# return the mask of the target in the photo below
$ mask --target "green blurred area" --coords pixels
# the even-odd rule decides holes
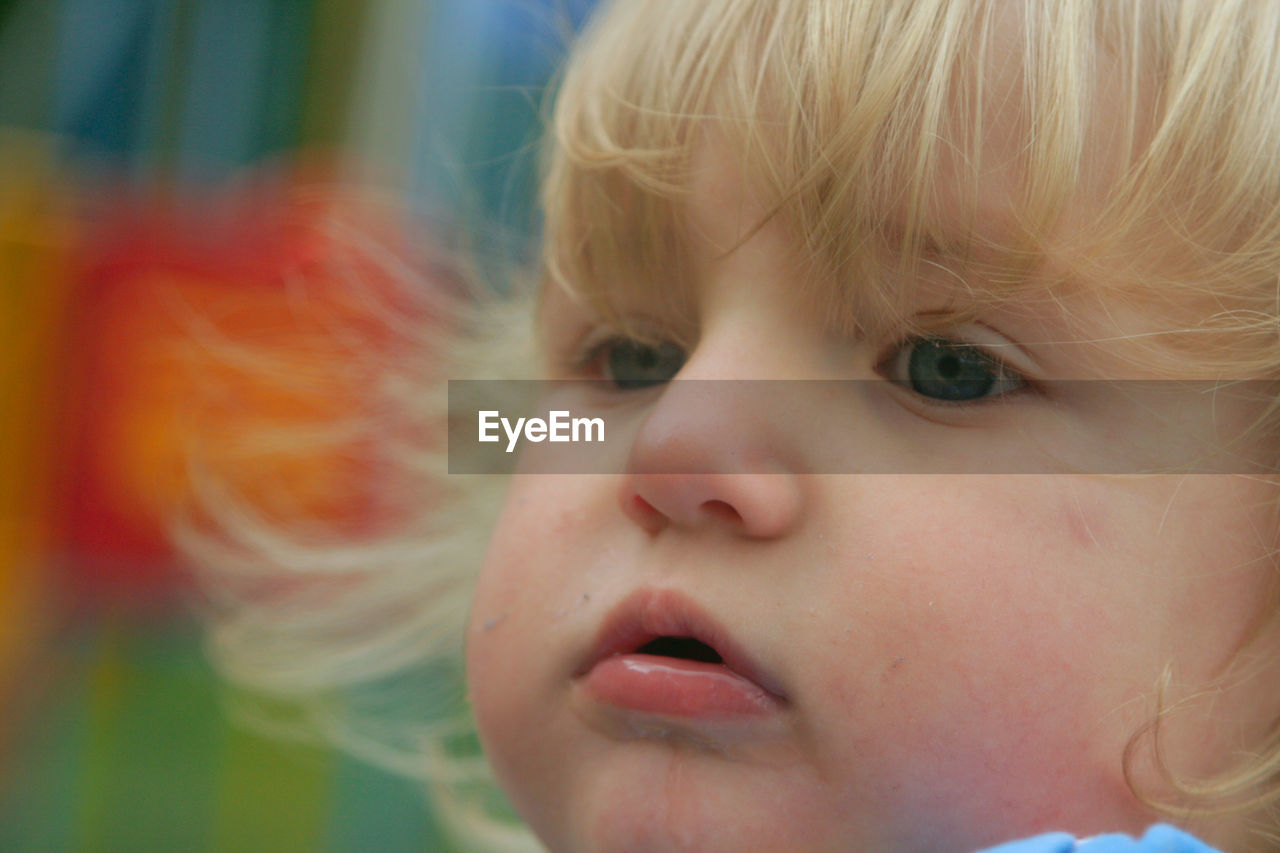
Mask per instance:
[[[116,621],[81,630],[45,658],[39,677],[43,683],[30,685],[21,730],[7,732],[7,764],[0,790],[0,851],[208,851],[212,853],[289,853],[307,851],[394,853],[450,849],[433,823],[415,785],[330,750],[258,735],[223,714],[222,687],[202,655],[199,633],[190,622],[175,620],[158,626]]]

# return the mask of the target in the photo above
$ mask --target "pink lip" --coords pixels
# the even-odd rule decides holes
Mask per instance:
[[[642,712],[676,717],[699,718],[741,717],[775,712],[787,703],[778,685],[743,653],[726,631],[688,598],[671,590],[640,590],[621,602],[606,618],[588,659],[575,675],[589,694],[604,704]],[[650,641],[664,636],[694,638],[713,648],[722,659],[722,663],[710,663],[638,653],[638,649]]]

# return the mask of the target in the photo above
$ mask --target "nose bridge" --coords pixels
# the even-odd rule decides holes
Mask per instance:
[[[684,379],[783,379],[813,375],[817,344],[808,304],[785,271],[778,268],[773,253],[756,251],[754,240],[736,249],[731,255],[704,269],[700,304],[701,332],[696,346],[680,375]]]
[[[777,386],[777,381],[730,379],[676,379],[666,389],[635,436],[619,498],[624,512],[645,530],[655,534],[670,526],[683,528],[722,527],[747,538],[770,538],[784,535],[799,519],[802,496],[800,482],[784,432],[777,427],[781,411],[765,404],[767,386]]]
[[[685,476],[698,475],[751,473],[769,465],[768,454],[778,449],[765,413],[756,410],[760,390],[771,383],[745,379],[677,378],[668,385],[637,433],[629,459],[629,470],[647,473]]]
[[[800,301],[794,298],[772,230],[766,227],[729,253],[713,257],[708,253],[698,269],[700,334],[677,378],[668,384],[634,437],[619,498],[624,513],[653,535],[673,526],[683,528],[718,527],[750,539],[785,536],[800,520],[803,493],[800,472],[802,432],[788,421],[785,400],[796,387],[795,378],[813,375],[816,363],[812,327]]]

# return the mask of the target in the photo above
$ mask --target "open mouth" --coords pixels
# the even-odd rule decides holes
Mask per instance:
[[[606,617],[594,647],[574,675],[595,698],[607,705],[671,717],[720,718],[754,716],[776,712],[788,703],[780,688],[749,658],[725,629],[684,596],[672,591],[642,590],[627,598]]]
[[[723,663],[723,659],[713,647],[693,637],[662,636],[641,645],[634,653],[639,654],[716,664]]]

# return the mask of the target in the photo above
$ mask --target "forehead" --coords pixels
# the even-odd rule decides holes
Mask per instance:
[[[728,34],[667,57],[678,70],[696,52],[704,72],[662,85],[653,78],[672,69],[646,68],[656,50],[634,48],[630,40],[589,53],[579,76],[567,85],[557,124],[560,138],[547,193],[548,218],[565,254],[583,251],[586,260],[632,261],[633,270],[666,264],[665,279],[679,281],[680,236],[698,230],[724,249],[768,219],[782,222],[819,276],[850,283],[866,250],[918,256],[927,263],[946,258],[992,262],[1026,268],[1043,235],[1040,210],[1062,210],[1066,197],[1079,188],[1078,180],[1039,181],[1037,198],[1028,200],[1026,174],[1034,156],[1057,157],[1056,175],[1078,172],[1077,151],[1033,151],[1034,121],[1027,113],[1020,17],[1002,4],[956,3],[950,32],[940,41],[928,32],[929,3],[895,21],[844,21],[849,29],[860,25],[854,44],[838,43],[841,27],[829,27],[828,37],[813,37],[813,24],[830,25],[816,10],[830,5],[779,3],[770,25],[753,27],[736,12],[754,3],[723,4]],[[699,12],[656,2],[628,23],[649,32],[678,20],[697,31]],[[852,19],[877,4],[852,3]],[[747,48],[729,40],[735,26]],[[1105,145],[1087,146],[1095,162]]]
[[[925,312],[940,325],[998,307],[1034,314],[1049,304],[1059,308],[1089,289],[1101,296],[1102,282],[1088,282],[1078,274],[1088,257],[1084,225],[1097,217],[1106,201],[1106,187],[1124,166],[1123,152],[1104,130],[1093,132],[1072,189],[1055,193],[1054,218],[1031,227],[1038,214],[1028,205],[1028,121],[1022,105],[1020,66],[1006,53],[987,53],[987,66],[967,84],[985,86],[980,134],[967,152],[958,141],[966,131],[959,115],[951,115],[937,150],[930,152],[927,180],[910,171],[914,165],[886,158],[879,195],[845,200],[843,207],[830,197],[811,205],[768,180],[777,162],[742,139],[704,125],[691,152],[687,195],[673,208],[671,236],[684,250],[689,268],[671,283],[683,287],[705,277],[707,267],[741,253],[766,253],[785,258],[794,274],[784,277],[802,298],[811,300],[828,321],[846,331],[878,335]],[[1101,128],[1116,126],[1119,106],[1114,99],[1099,95],[1095,119]],[[839,166],[832,164],[828,182],[838,182]]]
[[[1126,51],[1124,28],[1102,19],[1126,15],[1108,4],[1066,3],[1038,7],[1035,22],[1023,19],[1024,3],[935,1],[922,3],[713,0],[696,4],[658,0],[616,4],[570,68],[558,106],[545,195],[549,276],[610,318],[624,314],[625,304],[687,306],[697,258],[731,251],[764,229],[781,236],[799,271],[793,284],[818,300],[832,324],[848,331],[910,323],[923,290],[948,287],[957,316],[1020,299],[1039,303],[1083,287],[1132,305],[1142,302],[1205,308],[1203,296],[1232,275],[1224,267],[1246,256],[1221,250],[1241,235],[1219,216],[1196,218],[1187,199],[1207,199],[1194,159],[1176,156],[1194,125],[1161,127],[1150,69],[1159,64]],[[1253,207],[1276,219],[1276,205],[1259,195]]]

